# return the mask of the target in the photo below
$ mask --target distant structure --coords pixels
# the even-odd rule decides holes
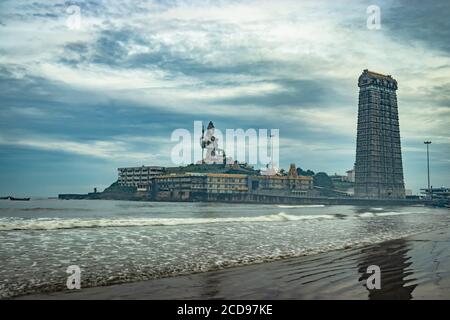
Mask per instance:
[[[200,139],[200,143],[202,150],[202,160],[197,164],[209,164],[232,163],[232,158],[226,158],[226,154],[224,150],[219,148],[218,139],[215,135],[215,127],[212,121],[210,121],[207,128],[206,135],[203,126],[202,129],[202,136]],[[206,157],[203,155],[206,148]]]
[[[390,76],[373,72],[366,69],[359,78],[358,83],[359,89],[359,99],[355,172],[355,196],[361,198],[390,199],[398,199],[405,198],[405,194],[401,150],[396,91],[398,82]]]
[[[291,162],[290,167],[288,174],[289,177],[298,177],[296,166],[293,162],[292,164]]]
[[[347,175],[347,181],[352,182],[354,183],[355,181],[355,170],[353,169],[346,171]]]
[[[152,178],[156,176],[161,175],[165,173],[165,168],[160,166],[143,166],[139,167],[130,167],[118,168],[118,185],[126,187],[136,187],[138,191],[147,191],[150,183],[151,185]]]

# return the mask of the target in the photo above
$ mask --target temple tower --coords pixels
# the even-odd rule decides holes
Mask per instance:
[[[359,78],[358,85],[360,89],[359,96],[356,155],[355,170],[355,197],[364,198],[388,199],[390,198],[397,199],[405,197],[400,138],[396,92],[397,88],[397,81],[390,76],[372,72],[366,69]]]

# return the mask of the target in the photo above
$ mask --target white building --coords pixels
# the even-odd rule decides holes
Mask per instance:
[[[155,176],[162,175],[164,172],[164,168],[159,166],[142,166],[140,167],[134,167],[118,168],[118,182],[120,186],[126,186],[137,187],[139,191],[147,191],[149,186],[151,182],[151,178]]]
[[[349,170],[345,173],[347,173],[347,181],[351,182],[355,182],[355,174],[354,169],[350,169],[352,170]]]

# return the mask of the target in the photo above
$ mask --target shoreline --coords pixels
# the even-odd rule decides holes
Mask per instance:
[[[364,206],[435,206],[435,202],[424,199],[373,199],[346,197],[339,198],[337,197],[298,197],[292,196],[264,195],[254,194],[245,199],[235,199],[226,195],[219,196],[212,199],[194,200],[178,200],[174,199],[166,200],[157,200],[151,197],[139,196],[124,197],[116,196],[103,196],[101,192],[94,196],[90,195],[59,194],[58,200],[108,200],[129,201],[146,202],[169,203],[211,203],[238,204],[289,205],[341,205]]]
[[[81,290],[34,294],[9,298],[13,299],[172,299],[450,299],[450,226],[437,230],[357,248],[352,248],[255,264],[199,273],[107,286],[86,288]],[[367,272],[368,265],[378,265],[381,270],[381,289],[368,290],[365,286],[366,279],[370,276]]]

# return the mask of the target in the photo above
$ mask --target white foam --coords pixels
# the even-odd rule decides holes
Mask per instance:
[[[85,228],[118,227],[158,226],[190,225],[195,224],[223,223],[242,222],[277,222],[316,219],[331,219],[336,217],[332,215],[290,215],[280,212],[279,214],[258,216],[254,217],[240,217],[218,218],[139,218],[117,219],[56,219],[48,220],[30,219],[12,220],[4,222],[0,220],[0,231],[21,230],[49,230],[62,229]]]
[[[290,221],[300,220],[319,219],[333,219],[337,217],[333,215],[326,215],[328,214],[320,215],[289,215],[282,212],[277,215],[277,216],[282,217],[287,220]]]
[[[279,208],[312,208],[325,207],[325,205],[278,205]]]
[[[383,212],[381,213],[377,213],[377,216],[387,216],[404,215],[412,214],[415,212]]]
[[[358,216],[363,218],[372,217],[377,217],[390,216],[403,215],[412,214],[415,212],[397,212],[394,211],[390,212],[379,212],[375,213],[371,212],[366,212],[359,214],[358,215]]]
[[[365,212],[358,215],[360,217],[374,217],[375,215],[374,213],[370,212]]]

